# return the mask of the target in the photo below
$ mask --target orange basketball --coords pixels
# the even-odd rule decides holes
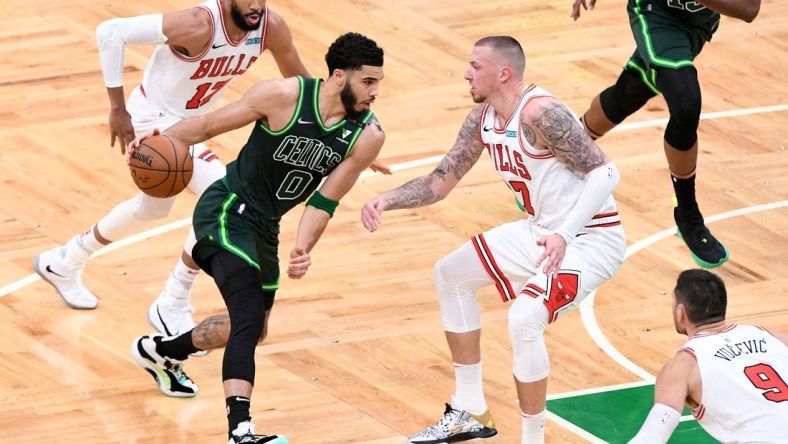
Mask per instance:
[[[140,190],[153,197],[164,198],[176,195],[185,189],[191,179],[193,172],[193,160],[189,148],[177,139],[164,135],[155,135],[143,140],[140,145],[131,156],[129,163],[129,167],[133,181]]]

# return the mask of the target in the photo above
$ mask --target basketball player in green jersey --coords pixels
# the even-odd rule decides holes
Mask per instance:
[[[360,175],[377,158],[386,137],[370,108],[376,97],[383,74],[383,51],[375,42],[360,34],[349,33],[339,37],[330,47],[326,56],[329,73],[327,81],[300,77],[264,81],[255,85],[238,101],[212,113],[184,120],[163,132],[190,145],[255,122],[251,136],[234,161],[227,164],[227,175],[210,186],[201,197],[195,209],[193,224],[198,241],[191,254],[200,267],[213,277],[226,303],[228,314],[209,318],[187,333],[167,338],[157,335],[139,337],[131,346],[135,361],[154,375],[158,384],[179,384],[179,378],[168,370],[195,351],[225,347],[222,374],[228,417],[230,443],[246,442],[287,443],[286,438],[276,435],[255,437],[250,415],[250,399],[255,378],[254,354],[257,343],[265,337],[265,328],[279,283],[278,240],[280,218],[299,203],[307,201],[298,228],[296,242],[289,255],[288,276],[294,279],[303,277],[311,264],[309,253],[318,241],[341,198],[349,191]],[[130,153],[150,133],[130,143]]]
[[[660,93],[664,96],[670,115],[664,134],[664,146],[676,198],[674,216],[679,235],[687,245],[694,260],[701,266],[710,268],[719,266],[730,257],[727,248],[714,237],[705,225],[695,196],[695,182],[698,152],[697,130],[701,108],[701,91],[693,61],[718,28],[721,14],[749,22],[754,20],[760,9],[760,0],[628,0],[627,11],[637,48],[614,85],[606,89],[593,99],[590,106],[581,119],[588,134],[595,138],[601,137]],[[576,20],[580,15],[580,7],[592,9],[596,0],[575,0],[571,16]]]

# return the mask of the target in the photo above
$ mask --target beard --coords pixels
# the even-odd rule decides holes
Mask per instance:
[[[357,97],[350,87],[350,83],[346,82],[344,86],[340,92],[340,97],[346,113],[349,118],[354,118],[360,115],[363,112],[355,110],[355,107],[357,103]]]
[[[260,18],[256,24],[250,25],[246,22],[245,17],[241,12],[234,0],[231,5],[231,17],[235,25],[239,28],[244,31],[254,31],[260,28],[263,20],[262,11],[260,14]]]

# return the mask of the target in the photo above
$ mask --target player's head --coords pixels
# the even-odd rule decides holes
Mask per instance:
[[[727,303],[727,293],[723,280],[715,274],[703,269],[691,269],[683,271],[679,274],[676,285],[673,291],[674,299],[673,305],[674,323],[679,333],[686,334],[686,329],[683,325],[685,316],[687,322],[695,327],[719,322],[725,319]]]
[[[325,58],[329,73],[329,77],[333,77],[341,89],[340,96],[343,104],[348,115],[352,116],[370,107],[378,93],[379,82],[383,77],[383,70],[384,54],[382,49],[372,40],[360,34],[351,32],[338,37],[329,48]]]
[[[464,78],[469,81],[471,88],[470,92],[475,103],[482,103],[494,92],[498,90],[500,84],[511,82],[519,83],[522,79],[525,67],[525,56],[522,48],[517,40],[509,36],[491,36],[483,38],[476,42],[469,58],[469,67],[465,73]]]
[[[259,29],[264,18],[266,0],[230,0],[230,12],[233,23],[239,28],[244,31],[253,31]]]

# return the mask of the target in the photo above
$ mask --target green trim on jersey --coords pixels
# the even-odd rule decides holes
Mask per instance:
[[[224,248],[243,259],[248,263],[259,271],[260,271],[260,267],[258,263],[253,260],[249,255],[240,248],[231,242],[229,238],[229,233],[227,229],[227,222],[228,210],[232,205],[232,203],[239,197],[234,193],[230,193],[225,201],[222,205],[222,208],[219,216],[220,226],[220,243]]]
[[[636,7],[634,10],[640,24],[640,31],[644,40],[650,63],[662,67],[676,69],[688,66],[694,66],[693,61],[689,59],[674,61],[662,58],[657,55],[652,43],[648,24],[646,19],[640,11],[641,7],[641,0],[636,0]]]
[[[640,75],[641,79],[646,86],[653,92],[658,95],[662,93],[661,92],[656,85],[656,71],[652,70],[648,71],[643,67],[631,60],[626,63],[626,68],[635,70]],[[647,73],[650,72],[651,76]]]
[[[300,114],[303,100],[302,100],[304,92],[304,78],[300,76],[295,77],[299,83],[299,95],[296,102],[296,106],[293,114],[290,121],[281,130],[275,131],[272,130],[261,123],[259,124],[262,129],[269,134],[273,136],[277,136],[285,133],[290,130],[297,121]]]

